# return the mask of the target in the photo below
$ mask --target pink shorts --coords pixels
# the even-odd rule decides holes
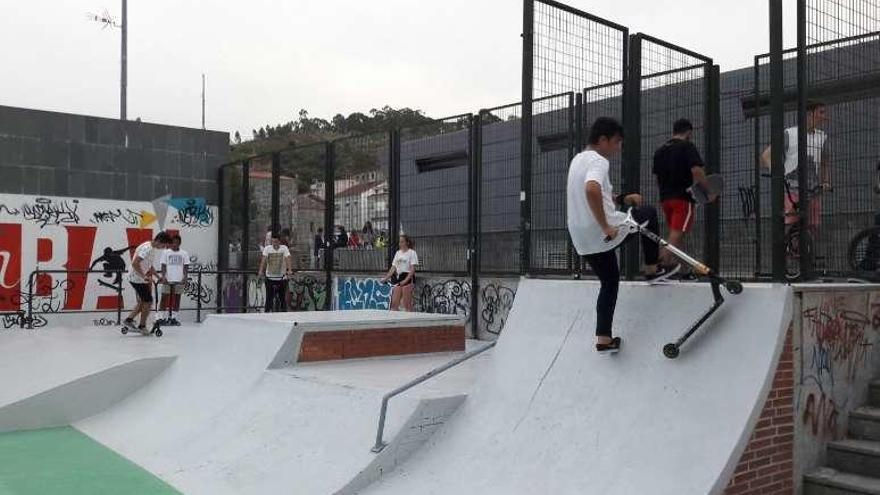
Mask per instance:
[[[785,194],[784,199],[785,225],[791,225],[797,223],[799,219],[794,203],[799,201],[799,197],[798,193],[793,192]],[[821,219],[821,202],[819,198],[815,196],[810,199],[810,205],[809,226],[819,226]]]

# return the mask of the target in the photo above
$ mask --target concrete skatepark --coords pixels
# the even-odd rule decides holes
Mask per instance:
[[[21,377],[0,395],[0,429],[5,432],[69,425],[184,493],[694,493],[724,493],[761,417],[792,317],[792,289],[785,285],[751,284],[742,295],[731,297],[675,361],[663,358],[660,348],[680,334],[712,302],[709,287],[699,284],[653,287],[638,283],[623,285],[615,327],[626,343],[618,356],[597,356],[592,348],[596,282],[522,279],[508,322],[495,348],[392,399],[384,438],[390,443],[379,455],[371,453],[382,394],[462,354],[450,352],[297,363],[304,334],[348,326],[448,324],[457,317],[366,311],[261,315],[212,315],[203,325],[170,329],[162,339],[120,335],[115,329],[52,329],[0,333],[5,374]],[[468,340],[467,349],[481,345]]]

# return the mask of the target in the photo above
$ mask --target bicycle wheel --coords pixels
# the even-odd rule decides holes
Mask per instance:
[[[848,260],[851,270],[862,272],[876,272],[880,266],[880,227],[873,227],[863,230],[854,236],[849,245],[848,252]]]

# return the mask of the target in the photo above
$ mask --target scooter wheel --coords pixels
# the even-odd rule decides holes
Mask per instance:
[[[156,329],[155,332],[155,336],[158,338],[163,336],[163,331],[160,329]]]
[[[737,281],[729,281],[725,283],[725,288],[732,294],[736,295],[742,293],[743,287],[741,283]]]
[[[121,328],[121,332],[124,336],[125,335],[128,333],[128,329],[126,327],[122,327],[124,328]]]
[[[679,347],[676,345],[671,343],[667,344],[663,347],[663,352],[664,356],[670,359],[674,359],[678,357],[680,352]]]

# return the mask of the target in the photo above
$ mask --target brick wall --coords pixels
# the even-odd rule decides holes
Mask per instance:
[[[304,335],[299,354],[298,362],[306,362],[347,359],[440,352],[463,351],[465,347],[465,329],[463,325],[445,326],[409,328],[369,329],[369,330],[309,332]]]
[[[740,459],[734,474],[725,492],[728,495],[791,495],[794,490],[793,458],[794,454],[794,365],[792,347],[792,327],[790,326],[772,385],[759,419],[753,431],[748,444]]]

